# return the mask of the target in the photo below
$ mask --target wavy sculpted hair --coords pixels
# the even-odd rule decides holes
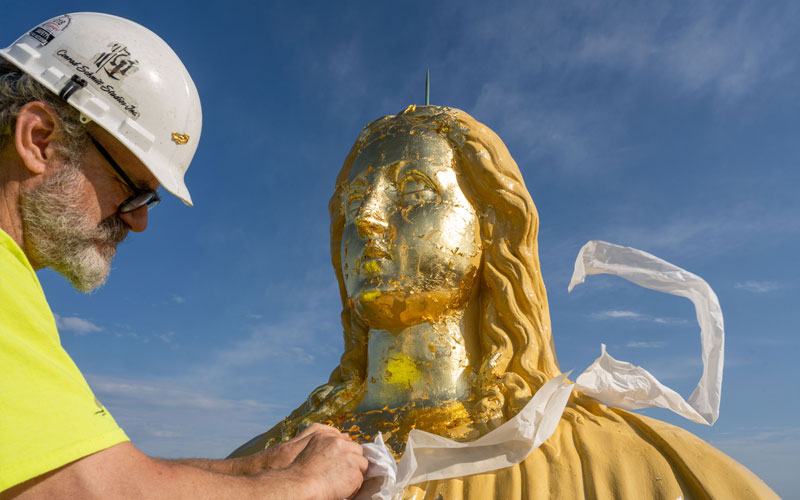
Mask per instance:
[[[366,372],[368,329],[350,309],[342,271],[340,245],[345,221],[342,200],[354,160],[366,144],[391,131],[412,131],[416,128],[426,128],[446,139],[453,149],[460,186],[479,215],[483,254],[478,282],[481,312],[480,337],[482,350],[473,385],[473,418],[492,427],[515,414],[546,381],[560,373],[553,345],[546,292],[540,271],[537,240],[538,214],[517,165],[498,136],[465,112],[451,108],[432,106],[412,106],[399,114],[378,119],[366,126],[351,149],[337,178],[335,191],[330,201],[332,263],[337,277],[343,309],[341,317],[344,330],[345,350],[328,383],[315,390],[304,404],[290,415],[280,426],[282,440],[293,436],[301,425],[337,416],[348,410],[358,398]]]

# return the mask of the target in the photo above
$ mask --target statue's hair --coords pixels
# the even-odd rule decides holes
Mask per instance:
[[[435,132],[445,139],[453,149],[460,187],[478,214],[483,253],[479,277],[481,318],[479,335],[482,350],[474,384],[473,415],[477,420],[491,424],[515,414],[546,381],[560,373],[552,341],[548,304],[539,264],[537,239],[538,215],[515,162],[498,136],[465,112],[450,108],[431,106],[412,106],[400,114],[379,119],[365,127],[347,156],[337,179],[335,191],[330,201],[332,263],[337,277],[343,309],[341,318],[344,331],[345,349],[338,366],[331,375],[328,383],[315,390],[304,405],[297,409],[283,424],[283,438],[293,435],[299,425],[332,417],[348,409],[359,394],[366,372],[368,329],[356,316],[350,308],[343,278],[340,245],[345,222],[342,199],[347,186],[352,165],[362,149],[371,142],[387,134],[409,132],[421,128]]]
[[[54,93],[42,85],[29,75],[4,59],[0,58],[0,151],[13,136],[16,125],[16,120],[21,108],[29,102],[38,101],[45,103],[54,109],[61,120],[59,125],[61,134],[60,139],[54,144],[57,152],[66,158],[78,158],[88,144],[85,125],[80,122],[80,113]]]

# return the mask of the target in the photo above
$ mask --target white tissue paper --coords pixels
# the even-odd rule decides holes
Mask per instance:
[[[380,492],[373,495],[372,499],[395,500],[402,498],[403,488],[407,485],[432,480],[452,478],[494,470],[518,464],[545,441],[555,431],[571,392],[572,384],[565,380],[568,372],[552,379],[537,391],[529,403],[514,417],[497,428],[472,442],[456,442],[440,436],[419,430],[411,430],[402,458],[396,465],[393,457],[386,447],[380,434],[376,437],[375,442],[363,445],[365,455],[370,462],[366,478],[385,476]]]
[[[703,279],[695,275],[641,250],[616,245],[601,241],[590,241],[583,246],[576,260],[574,271],[568,290],[583,282],[587,274],[611,274],[619,276],[643,287],[688,298],[693,302],[701,332],[703,371],[697,386],[692,393],[688,403],[676,392],[660,383],[656,378],[643,368],[616,360],[607,354],[603,345],[601,355],[576,381],[576,388],[608,405],[626,409],[638,409],[656,406],[669,409],[682,416],[697,423],[713,424],[717,420],[720,402],[724,356],[724,330],[722,313],[716,294]]]
[[[614,274],[644,287],[688,298],[693,302],[701,329],[703,372],[698,384],[687,402],[676,392],[660,383],[654,376],[642,368],[615,359],[607,354],[605,345],[601,346],[601,356],[571,384],[566,379],[569,373],[554,377],[538,390],[526,406],[513,418],[475,441],[463,443],[418,430],[411,430],[402,459],[396,463],[380,435],[371,443],[363,445],[365,455],[370,463],[366,478],[383,477],[381,490],[371,496],[375,500],[400,500],[405,486],[422,482],[464,476],[504,468],[520,463],[555,432],[573,387],[609,405],[625,409],[638,409],[656,406],[669,409],[694,422],[712,424],[718,417],[722,381],[724,334],[722,314],[716,295],[706,282],[697,276],[643,251],[599,241],[590,241],[583,246],[578,255],[569,289],[583,282],[587,274]]]

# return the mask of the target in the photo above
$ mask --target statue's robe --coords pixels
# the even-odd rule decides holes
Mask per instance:
[[[496,471],[445,480],[432,481],[406,486],[404,500],[547,500],[608,499],[632,500],[775,499],[779,498],[764,482],[742,465],[694,435],[678,427],[647,417],[607,406],[586,397],[581,403],[570,402],[552,436],[518,465]],[[262,450],[280,436],[280,424],[233,452],[232,456],[243,456]]]
[[[506,500],[647,499],[673,500],[680,499],[775,499],[779,498],[764,482],[742,465],[694,435],[675,426],[647,417],[593,403],[586,406],[570,403],[553,435],[519,465],[496,471],[446,480],[432,481],[406,487],[404,498],[410,500],[475,500],[498,499]]]

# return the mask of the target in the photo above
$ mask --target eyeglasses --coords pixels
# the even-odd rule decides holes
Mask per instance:
[[[112,157],[108,151],[87,131],[87,135],[95,147],[116,172],[130,188],[134,193],[119,205],[118,210],[119,213],[126,213],[134,211],[144,206],[151,208],[155,206],[160,200],[156,191],[149,189],[142,189],[135,185],[133,182]]]

